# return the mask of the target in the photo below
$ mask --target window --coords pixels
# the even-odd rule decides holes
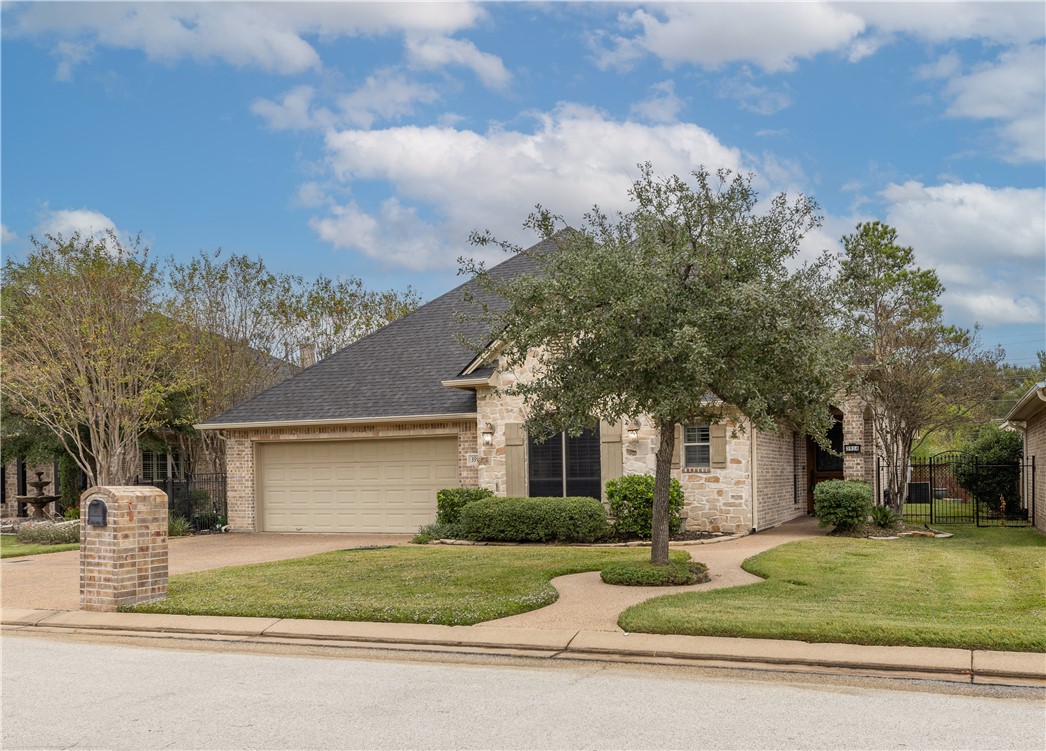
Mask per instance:
[[[171,454],[146,450],[142,452],[142,482],[149,483],[164,482],[169,475],[175,479],[182,479],[182,463],[180,453],[175,449]]]
[[[534,497],[544,497],[585,496],[599,499],[601,495],[600,450],[599,429],[585,429],[579,436],[572,437],[565,433],[555,435],[545,441],[539,442],[532,437],[528,438],[529,468],[529,496]]]
[[[684,427],[683,436],[684,458],[683,467],[688,468],[707,468],[711,466],[711,442],[710,429],[708,425],[689,425]]]

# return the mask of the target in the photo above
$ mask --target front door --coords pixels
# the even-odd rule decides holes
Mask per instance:
[[[814,514],[814,487],[820,482],[828,480],[844,480],[843,461],[843,432],[841,415],[836,415],[834,424],[827,434],[833,453],[826,451],[811,439],[807,438],[808,498],[808,513]]]
[[[564,432],[539,442],[532,437],[528,439],[529,497],[586,497],[601,499],[600,451],[599,428],[585,429],[579,436],[572,437]]]

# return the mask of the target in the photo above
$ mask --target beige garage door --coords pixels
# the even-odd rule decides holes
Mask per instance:
[[[440,489],[459,485],[456,437],[313,442],[261,443],[257,451],[261,529],[265,531],[306,532],[412,533],[421,525],[434,522],[436,514],[435,494]]]

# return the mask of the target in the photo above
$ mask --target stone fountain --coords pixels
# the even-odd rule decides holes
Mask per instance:
[[[15,502],[23,502],[33,506],[28,518],[32,520],[45,520],[53,517],[46,510],[47,506],[59,500],[57,495],[45,495],[43,489],[51,484],[51,480],[44,480],[42,471],[35,472],[37,479],[33,481],[26,483],[35,489],[35,495],[15,496]]]

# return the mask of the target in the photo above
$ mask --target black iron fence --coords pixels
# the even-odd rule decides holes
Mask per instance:
[[[955,524],[974,523],[980,526],[1025,526],[1034,523],[1036,470],[1034,457],[1025,462],[982,463],[975,457],[959,452],[946,452],[930,457],[926,462],[912,463],[907,469],[908,482],[903,514],[906,521],[916,524]],[[881,457],[877,463],[878,488],[883,488],[885,469]]]
[[[156,486],[167,494],[169,514],[171,518],[180,517],[187,519],[196,531],[217,529],[227,524],[227,488],[226,475],[221,473],[195,475],[182,479],[168,478],[153,482],[140,481],[135,484]]]

